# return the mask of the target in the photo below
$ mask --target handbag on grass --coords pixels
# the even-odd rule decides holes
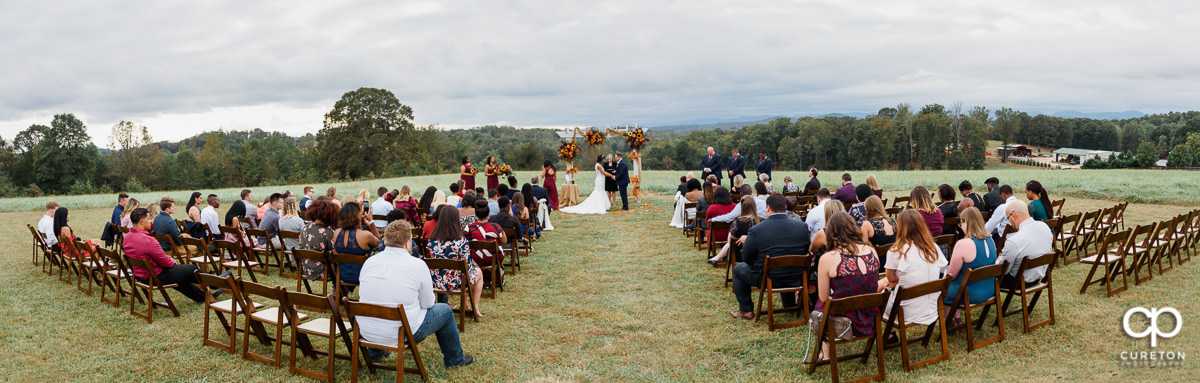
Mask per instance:
[[[832,316],[829,321],[829,324],[834,330],[835,339],[845,341],[853,338],[851,321],[848,317],[840,316]],[[823,315],[822,311],[813,310],[810,314],[809,327],[811,333],[819,336],[820,325]]]

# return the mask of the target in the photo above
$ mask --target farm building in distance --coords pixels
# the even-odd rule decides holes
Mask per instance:
[[[1010,144],[1002,146],[997,149],[997,154],[1000,156],[1004,156],[1007,151],[1009,156],[1022,157],[1032,157],[1032,150],[1026,146],[1023,145]]]
[[[1063,162],[1071,164],[1081,163],[1089,159],[1094,158],[1108,159],[1112,156],[1121,154],[1119,152],[1087,149],[1065,148],[1061,148],[1054,151],[1055,162]],[[1059,158],[1065,155],[1065,158]]]

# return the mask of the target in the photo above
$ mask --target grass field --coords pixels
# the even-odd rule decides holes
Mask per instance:
[[[430,338],[420,346],[432,380],[454,382],[527,381],[828,381],[829,367],[820,367],[814,375],[805,375],[806,326],[768,333],[764,324],[732,319],[726,313],[737,306],[729,289],[723,287],[724,269],[713,269],[678,230],[668,227],[671,199],[664,194],[653,194],[634,212],[601,216],[552,216],[556,230],[547,234],[498,298],[481,303],[487,317],[479,323],[469,322],[462,338],[465,350],[477,358],[475,365],[452,371],[442,369],[437,343]],[[37,222],[40,211],[0,212],[0,238],[4,256],[0,258],[0,302],[6,319],[0,327],[0,376],[11,381],[305,381],[279,369],[200,345],[203,308],[172,292],[183,314],[177,319],[159,310],[152,325],[128,315],[128,305],[114,309],[41,272],[30,263],[30,239],[24,224]],[[1172,350],[1200,356],[1200,332],[1192,324],[1200,310],[1197,262],[1190,262],[1110,299],[1094,287],[1082,296],[1077,291],[1088,269],[1078,263],[1055,270],[1057,324],[1022,335],[1019,316],[1005,318],[1007,340],[967,354],[963,333],[950,335],[951,360],[909,373],[901,368],[898,349],[887,351],[887,375],[890,381],[1002,380],[1193,381],[1200,375],[1200,363],[1189,359],[1175,367],[1143,368],[1122,365],[1117,356],[1122,351],[1148,351],[1148,339],[1130,339],[1121,329],[1122,315],[1131,307],[1174,307],[1184,314],[1184,327],[1177,337],[1159,340],[1158,352]],[[1131,203],[1126,216],[1131,225],[1161,219],[1195,208],[1194,193],[1183,193],[1198,182],[1192,173],[1120,171],[1105,172],[1015,170],[992,172],[877,172],[889,198],[916,184],[956,183],[964,178],[979,182],[991,174],[1017,186],[1034,177],[1046,184],[1054,198],[1069,196],[1065,211],[1081,211],[1112,205],[1115,200],[1083,198],[1085,189],[1132,191],[1147,198],[1174,204]],[[72,224],[87,237],[108,217],[111,196],[63,198],[66,206],[101,206],[72,210]],[[449,184],[451,175],[338,185],[352,191],[381,183],[391,186]],[[677,172],[648,173],[653,190],[673,189]],[[855,362],[842,364],[844,377],[865,372],[867,368]],[[4,209],[29,210],[18,201],[0,200]],[[339,361],[339,379],[349,379],[349,364]],[[367,379],[390,382],[394,375],[385,372]],[[1044,303],[1040,303],[1034,319],[1044,317]],[[282,278],[268,277],[267,281],[289,286]],[[929,356],[929,350],[919,350],[916,357]],[[821,174],[828,184],[835,175]],[[854,173],[856,182],[866,173]]]

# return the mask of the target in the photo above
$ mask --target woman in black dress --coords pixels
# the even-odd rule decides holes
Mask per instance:
[[[617,191],[619,190],[615,179],[614,178],[616,167],[612,155],[605,155],[602,167],[604,171],[604,186],[610,201],[610,206],[615,206]]]

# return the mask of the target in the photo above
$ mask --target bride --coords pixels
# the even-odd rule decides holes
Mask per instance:
[[[610,202],[607,197],[604,187],[604,177],[611,175],[603,171],[601,163],[605,161],[606,156],[602,155],[597,157],[597,161],[594,167],[596,174],[595,185],[592,191],[584,201],[577,205],[562,208],[560,211],[572,214],[606,214],[610,207]]]

